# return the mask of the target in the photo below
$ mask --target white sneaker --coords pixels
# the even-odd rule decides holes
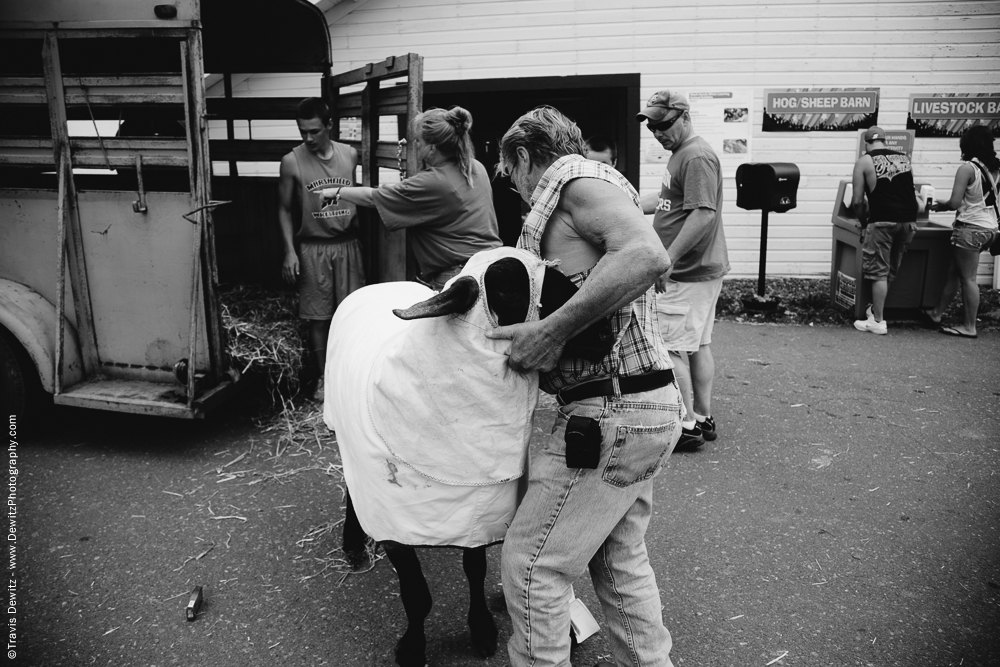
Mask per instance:
[[[867,320],[858,320],[854,322],[854,326],[857,330],[882,335],[887,334],[887,325],[885,320],[878,322],[873,319],[869,319]]]
[[[872,321],[875,319],[873,313],[872,304],[869,304],[866,309],[866,319]]]

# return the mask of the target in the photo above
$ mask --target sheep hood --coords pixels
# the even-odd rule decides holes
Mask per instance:
[[[503,257],[515,257],[526,265],[532,292],[528,320],[537,320],[544,264],[526,252],[506,247],[474,255],[459,276],[474,276],[480,287],[476,304],[467,313],[410,321],[402,334],[394,337],[386,345],[373,366],[368,398],[373,428],[393,455],[402,463],[428,478],[451,485],[484,485],[501,483],[520,477],[524,471],[532,417],[537,400],[538,374],[519,374],[508,367],[509,340],[489,340],[485,333],[498,325],[490,311],[483,278],[488,265]]]

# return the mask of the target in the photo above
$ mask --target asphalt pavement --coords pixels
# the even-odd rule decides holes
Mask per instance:
[[[713,344],[717,366],[714,406],[720,438],[696,453],[674,454],[656,481],[655,512],[647,537],[677,666],[1000,666],[1000,332],[986,332],[977,340],[953,339],[931,331],[893,327],[885,337],[846,328],[720,323]],[[197,423],[59,408],[42,423],[18,420],[17,533],[16,546],[15,664],[74,667],[87,665],[225,667],[281,664],[288,667],[391,665],[393,644],[405,625],[394,572],[384,558],[362,573],[348,573],[338,551],[343,486],[336,449],[314,412],[303,421],[255,424],[241,400],[221,415]],[[431,666],[507,665],[504,649],[485,662],[473,656],[465,623],[467,593],[458,550],[440,549],[420,552],[436,604],[427,623]],[[486,593],[505,642],[510,630],[498,577],[499,548],[492,547]],[[575,649],[572,664],[589,667],[609,651],[602,632]],[[204,601],[194,622],[184,611],[193,587],[203,585]],[[603,623],[589,581],[579,581],[575,592]],[[536,435],[542,435],[552,418],[553,402],[545,401],[536,416]]]

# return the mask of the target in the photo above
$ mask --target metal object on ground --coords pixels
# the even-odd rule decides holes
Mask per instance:
[[[196,586],[190,595],[186,609],[186,616],[188,621],[194,621],[196,618],[203,601],[203,586]]]

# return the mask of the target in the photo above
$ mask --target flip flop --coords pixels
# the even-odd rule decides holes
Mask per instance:
[[[917,314],[917,320],[923,328],[932,329],[939,328],[941,325],[941,321],[936,321],[932,318],[927,310],[922,309],[918,309]]]
[[[940,333],[951,336],[965,338],[970,338],[974,339],[979,337],[975,334],[971,335],[963,332],[953,327],[941,327],[939,330]]]

